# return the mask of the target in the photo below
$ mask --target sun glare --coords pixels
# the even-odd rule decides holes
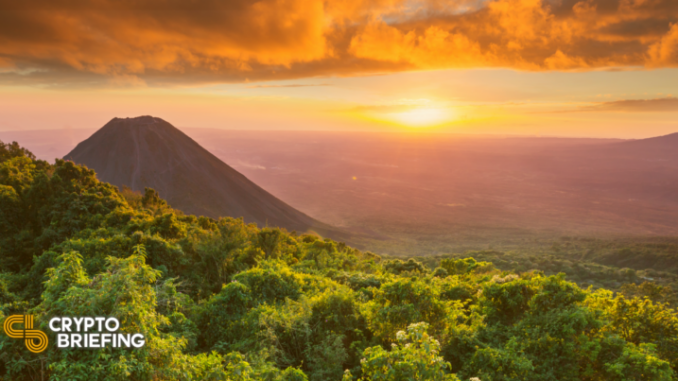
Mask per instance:
[[[398,123],[413,127],[426,127],[440,124],[452,118],[451,117],[448,111],[438,108],[418,108],[392,114],[393,119]]]

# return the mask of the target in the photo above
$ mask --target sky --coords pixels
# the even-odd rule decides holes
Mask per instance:
[[[303,0],[222,1],[214,0],[50,0],[26,1],[0,0],[0,131],[51,129],[98,128],[114,117],[158,116],[181,128],[195,127],[260,130],[356,130],[554,136],[641,138],[678,132],[678,1],[674,0],[382,0]]]

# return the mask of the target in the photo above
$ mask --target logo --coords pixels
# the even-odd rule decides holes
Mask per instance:
[[[5,332],[10,338],[23,339],[28,350],[34,353],[41,353],[47,348],[48,342],[48,338],[46,334],[39,330],[33,329],[33,315],[13,315],[6,318],[3,327]],[[23,329],[14,329],[14,324],[21,324],[22,322],[24,326]]]
[[[71,348],[142,348],[146,343],[144,335],[140,333],[119,333],[120,321],[114,317],[52,317],[48,325],[50,330],[57,335],[56,340],[58,349]],[[4,324],[4,330],[9,337],[17,339],[24,339],[26,347],[33,353],[41,353],[48,347],[48,337],[44,332],[34,329],[33,315],[13,315],[6,318]],[[14,329],[16,324],[23,324],[23,329]]]

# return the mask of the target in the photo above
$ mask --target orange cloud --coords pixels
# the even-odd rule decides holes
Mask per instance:
[[[478,44],[470,40],[465,34],[453,33],[434,25],[427,28],[420,34],[413,30],[405,32],[391,26],[380,20],[377,20],[369,24],[358,34],[352,39],[348,52],[357,57],[385,61],[405,63],[417,68],[446,67],[471,67],[484,66],[487,59],[481,50]]]
[[[605,102],[601,102],[594,105],[579,109],[578,111],[601,111],[624,112],[678,112],[678,98],[668,97],[667,98],[645,99],[634,99]]]
[[[215,0],[99,0],[95,2],[80,0],[45,0],[29,1],[0,0],[0,83],[77,86],[106,85],[158,85],[214,83],[298,78],[333,75],[343,76],[422,69],[484,67],[504,67],[525,70],[586,70],[615,67],[678,67],[678,2],[674,0],[384,0],[347,0],[328,2],[317,0],[233,0],[226,2]]]
[[[670,31],[657,42],[651,45],[649,51],[649,59],[648,65],[655,67],[678,66],[678,23],[672,25]]]
[[[296,84],[274,85],[258,85],[248,86],[248,88],[289,88],[310,87],[320,87],[329,86],[331,85],[326,83],[323,83],[319,84]]]

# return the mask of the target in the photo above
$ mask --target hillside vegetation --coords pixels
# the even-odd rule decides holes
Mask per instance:
[[[442,261],[451,258],[459,259],[470,257],[480,260],[492,262],[498,269],[520,273],[532,270],[542,271],[547,275],[565,274],[567,279],[576,283],[583,288],[601,288],[628,293],[637,294],[643,290],[642,295],[650,297],[652,300],[666,302],[674,307],[678,306],[678,268],[678,241],[674,238],[653,237],[615,240],[563,237],[556,240],[542,242],[537,245],[526,245],[515,250],[504,251],[496,250],[479,250],[457,253],[421,256],[416,258],[432,270]]]
[[[31,153],[15,145],[0,145],[0,321],[13,314],[34,314],[37,328],[48,332],[47,323],[54,316],[115,316],[121,321],[121,332],[144,333],[147,345],[139,349],[57,349],[51,336],[49,349],[39,354],[30,353],[22,342],[0,334],[0,377],[4,380],[472,380],[492,381],[509,380],[678,380],[678,318],[669,305],[646,289],[654,284],[639,284],[638,274],[620,273],[618,294],[605,289],[583,289],[552,269],[540,270],[543,258],[527,258],[521,268],[495,253],[477,252],[476,258],[451,256],[418,260],[388,259],[313,235],[301,235],[276,228],[259,228],[240,219],[196,217],[173,210],[153,189],[138,193],[98,181],[93,170],[58,159],[54,165],[35,159]]]

